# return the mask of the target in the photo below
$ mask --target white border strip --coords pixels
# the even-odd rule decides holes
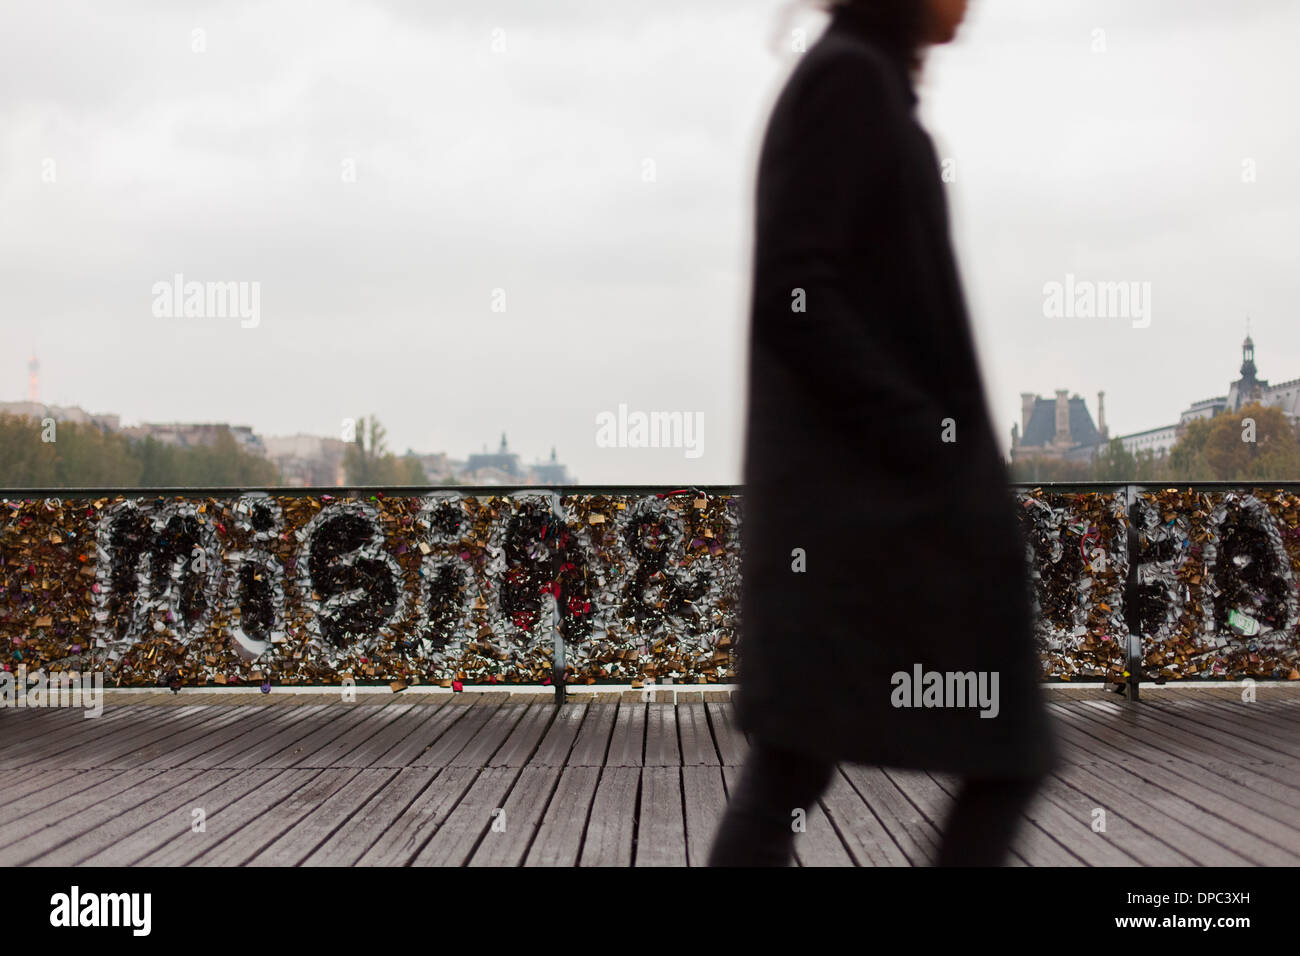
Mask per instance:
[[[467,684],[462,692],[435,685],[412,685],[401,691],[394,691],[387,685],[357,685],[349,689],[360,695],[386,695],[425,694],[444,695],[501,692],[547,696],[554,695],[554,687],[550,685],[500,683],[496,685],[484,684]],[[570,695],[655,691],[694,692],[698,691],[731,692],[739,689],[739,685],[732,683],[692,684],[688,683],[644,684],[640,689],[627,684],[602,684],[568,684],[565,691]],[[1215,689],[1240,688],[1247,686],[1244,680],[1226,681],[1169,682],[1162,684],[1143,682],[1140,686],[1140,693],[1192,692]],[[261,695],[260,686],[211,687],[184,687],[181,692],[190,698],[199,695]],[[298,694],[319,695],[341,693],[342,685],[292,685],[272,687],[270,695]],[[1084,682],[1055,682],[1041,684],[1047,693],[1090,688],[1104,693],[1109,685],[1102,681]],[[169,689],[165,687],[139,687],[121,688],[105,687],[103,692],[115,694],[153,694]],[[1258,688],[1295,686],[1298,682],[1285,680],[1254,680],[1254,686]]]

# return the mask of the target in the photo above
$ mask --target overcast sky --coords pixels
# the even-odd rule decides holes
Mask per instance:
[[[34,348],[41,362],[42,400],[145,421],[231,421],[267,434],[338,434],[342,418],[373,413],[388,427],[390,447],[461,456],[508,437],[527,462],[556,451],[582,482],[739,482],[754,162],[770,104],[794,62],[788,30],[820,31],[825,17],[805,8],[782,28],[784,4],[770,0],[526,0],[215,3],[45,1],[7,9],[0,45],[0,401],[26,398],[26,362]],[[1171,423],[1190,401],[1227,392],[1249,313],[1261,377],[1300,378],[1300,181],[1297,177],[1300,3],[1274,0],[975,0],[959,43],[932,53],[921,85],[922,119],[957,172],[949,191],[955,237],[997,428],[1006,444],[1024,392],[1079,391],[1093,409],[1103,388],[1112,435]],[[1045,318],[1043,286],[1073,273],[1079,280],[1151,282],[1150,327],[1121,318]],[[188,280],[260,282],[259,324],[242,329],[239,317],[158,318],[152,288],[179,273]],[[703,414],[703,450],[598,448],[596,417],[619,408]],[[493,310],[494,289],[505,290],[505,312]]]

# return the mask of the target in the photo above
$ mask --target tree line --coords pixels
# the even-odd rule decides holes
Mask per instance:
[[[91,424],[65,422],[47,425],[28,417],[0,413],[0,488],[153,487],[194,487],[205,486],[272,487],[285,485],[276,464],[244,448],[229,429],[216,432],[212,444],[186,447],[169,444],[150,437],[139,439]],[[399,457],[386,448],[384,427],[373,417],[362,418],[344,456],[345,485],[424,485],[428,480],[418,459],[412,452]]]

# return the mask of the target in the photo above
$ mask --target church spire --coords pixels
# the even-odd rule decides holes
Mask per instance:
[[[1261,386],[1268,383],[1261,383],[1257,378],[1257,369],[1254,359],[1254,344],[1249,332],[1249,316],[1247,320],[1248,325],[1247,334],[1242,344],[1242,363],[1240,371],[1241,377],[1237,384],[1237,393],[1234,405],[1234,410],[1238,410],[1242,407],[1260,399]]]

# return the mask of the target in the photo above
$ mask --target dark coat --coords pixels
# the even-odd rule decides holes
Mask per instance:
[[[1056,747],[1045,715],[1026,581],[1025,557],[1006,470],[995,441],[950,241],[944,187],[932,142],[914,118],[915,101],[907,66],[860,26],[838,15],[793,71],[774,108],[762,147],[757,184],[743,509],[743,583],[737,714],[744,730],[779,746],[851,761],[979,775],[1037,775],[1055,763]],[[918,663],[927,672],[998,672],[998,716],[980,717],[979,707],[894,707],[895,672],[913,673]],[[795,570],[798,548],[805,555],[806,570]]]

